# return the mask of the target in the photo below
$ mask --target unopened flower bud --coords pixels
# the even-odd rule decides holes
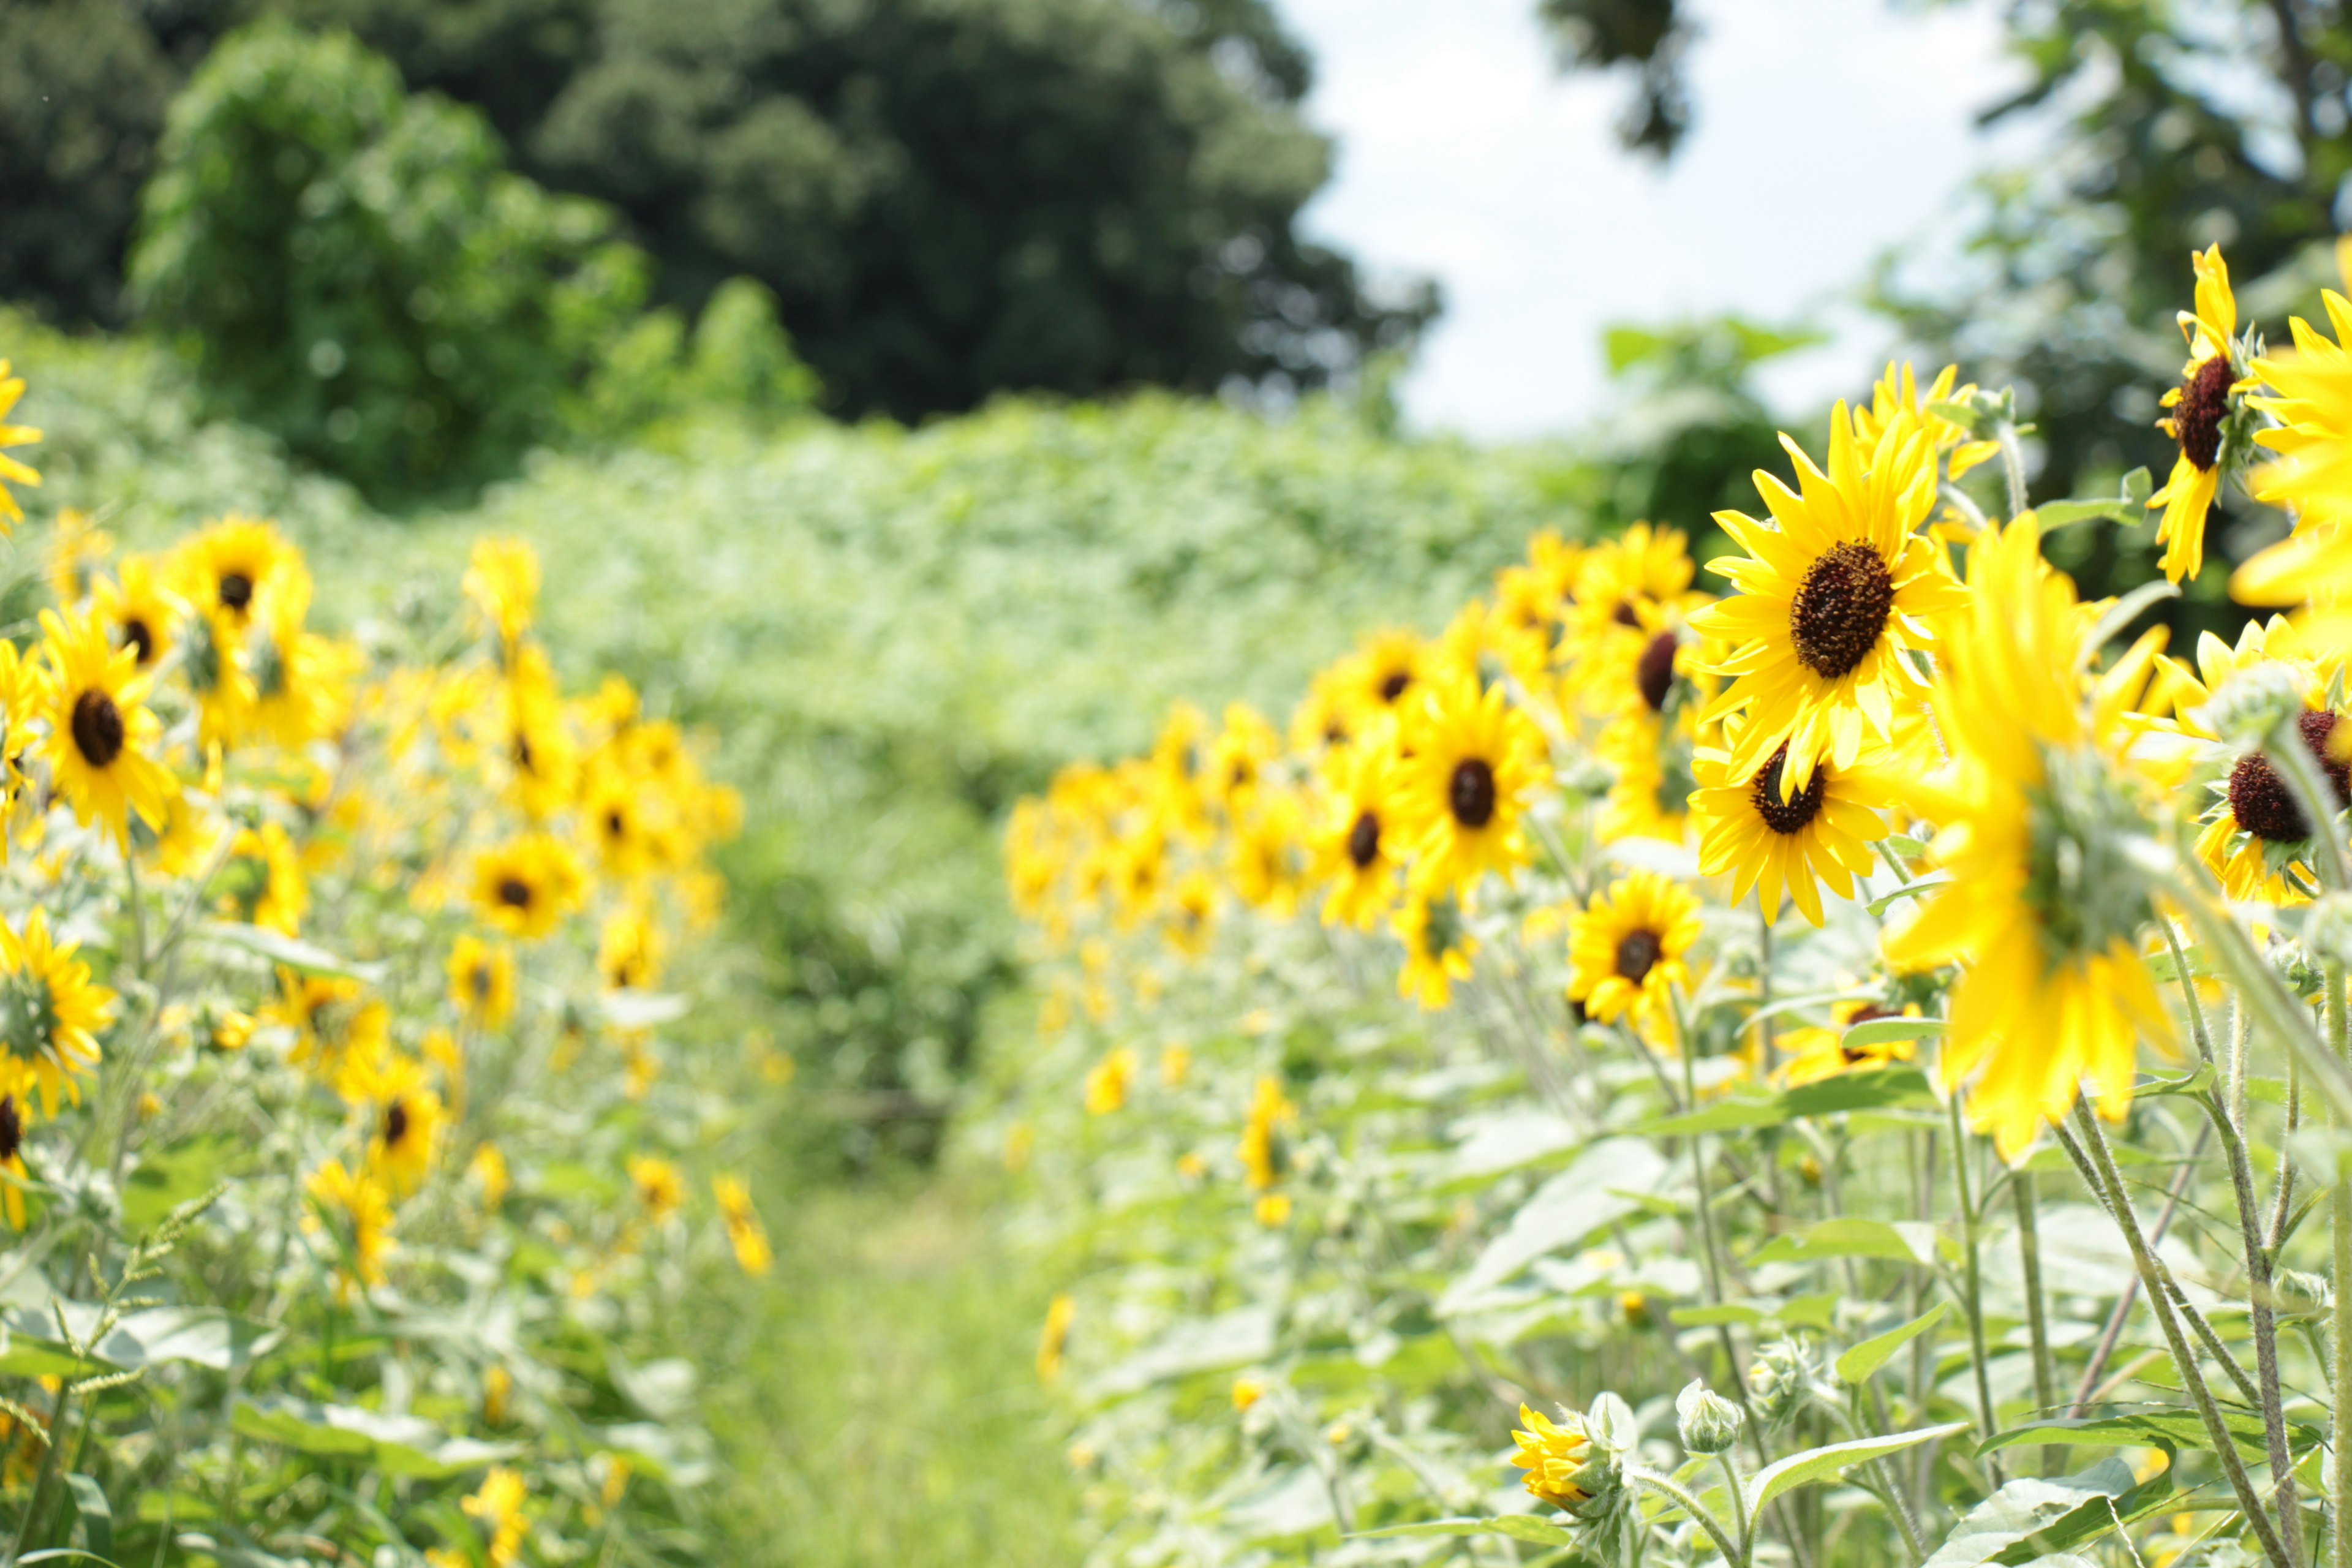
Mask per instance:
[[[1685,1449],[1694,1455],[1717,1455],[1733,1447],[1744,1417],[1742,1412],[1734,1405],[1708,1390],[1703,1381],[1694,1379],[1677,1396],[1678,1436]]]
[[[2299,716],[2305,705],[2294,675],[2283,665],[2263,661],[2232,674],[2194,716],[2213,731],[2236,745],[2248,750],[2262,748],[2276,729]]]
[[[1751,1403],[1760,1426],[1769,1428],[1776,1426],[1791,1415],[1800,1405],[1813,1370],[1807,1348],[1799,1339],[1784,1338],[1765,1348],[1750,1367]]]

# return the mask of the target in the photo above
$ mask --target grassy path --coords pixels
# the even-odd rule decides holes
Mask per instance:
[[[1076,1563],[1076,1487],[1050,1428],[1029,1357],[1048,1292],[1024,1278],[978,1201],[948,1187],[908,1184],[771,1195],[763,1205],[775,1233],[778,1263],[764,1289],[730,1293],[690,1335],[712,1377],[706,1413],[737,1480],[724,1504],[735,1563],[798,1568],[1058,1565]]]

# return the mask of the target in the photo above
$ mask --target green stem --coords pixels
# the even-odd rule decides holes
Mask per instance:
[[[2017,1217],[2019,1245],[2032,1351],[2034,1394],[2037,1412],[2045,1416],[2055,1414],[2055,1373],[2048,1331],[2038,1237],[2035,1184],[2032,1172],[2020,1169],[2010,1180]],[[2054,1447],[2044,1447],[2041,1470],[2045,1478],[2056,1472],[2063,1458]]]
[[[1738,1471],[1733,1448],[1727,1448],[1716,1456],[1727,1479],[1727,1488],[1743,1561],[1753,1552],[1752,1524],[1746,1509],[1742,1479]]]
[[[2337,1568],[2352,1568],[2352,1465],[2346,1457],[2352,1454],[2352,1178],[2339,1173],[2331,1197],[2332,1277],[2335,1283],[2331,1326],[2333,1388],[2331,1447],[2333,1478],[2332,1516],[2335,1521],[2335,1558]],[[2347,1045],[2347,982],[2344,963],[2331,958],[2324,966],[2325,1031],[2330,1050],[2339,1061],[2346,1057]]]
[[[2012,522],[2028,509],[2028,494],[2023,456],[2017,428],[2011,421],[2003,419],[1996,426],[1996,437],[2000,443],[2007,485],[2009,506],[2009,521]]]
[[[1630,1482],[1648,1488],[1664,1496],[1680,1507],[1707,1532],[1728,1564],[1736,1568],[1747,1568],[1748,1557],[1717,1519],[1699,1500],[1696,1495],[1666,1476],[1639,1467],[1628,1467],[1624,1474]]]
[[[1961,1121],[1958,1095],[1954,1093],[1947,1101],[1954,1141],[1954,1167],[1957,1193],[1964,1226],[1966,1279],[1965,1307],[1971,1344],[1973,1369],[1979,1395],[1982,1435],[1989,1439],[1998,1429],[1987,1364],[1987,1348],[1982,1320],[1979,1218],[1970,1194],[1966,1157],[1968,1145]],[[2003,1480],[1999,1458],[1989,1456],[1987,1461],[1997,1487]]]

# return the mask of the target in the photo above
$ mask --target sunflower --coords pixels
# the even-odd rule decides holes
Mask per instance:
[[[1135,1051],[1128,1047],[1118,1047],[1108,1053],[1087,1072],[1083,1082],[1082,1101],[1087,1113],[1097,1116],[1108,1115],[1123,1108],[1139,1061]]]
[[[506,1466],[492,1466],[478,1491],[460,1500],[463,1511],[478,1521],[491,1535],[486,1557],[489,1568],[508,1568],[519,1560],[529,1526],[524,1512],[527,1484],[520,1472]]]
[[[363,660],[355,649],[304,628],[310,591],[310,575],[298,563],[289,565],[258,591],[249,637],[247,662],[254,692],[247,714],[250,728],[281,747],[297,748],[334,732],[343,722],[350,705],[350,685]]]
[[[1396,829],[1414,858],[1413,879],[1423,889],[1467,891],[1489,870],[1507,877],[1532,858],[1521,825],[1528,795],[1549,777],[1549,755],[1541,731],[1525,712],[1512,706],[1499,685],[1481,691],[1472,680],[1458,678],[1431,687],[1410,715],[1402,738],[1406,755],[1395,796]]]
[[[1319,670],[1310,680],[1307,696],[1294,709],[1286,732],[1292,751],[1308,759],[1336,752],[1347,747],[1356,733],[1359,722],[1348,666],[1344,663]]]
[[[488,942],[470,933],[463,933],[454,942],[446,966],[450,998],[461,1016],[477,1026],[490,1029],[499,1028],[511,1015],[515,1002],[515,969],[512,950],[507,944]]]
[[[341,1082],[352,1063],[373,1061],[389,1048],[390,1011],[383,1000],[366,996],[364,984],[356,979],[300,974],[281,967],[279,995],[264,1005],[261,1016],[268,1022],[291,1029],[295,1037],[288,1060],[331,1083]]]
[[[2298,536],[2352,518],[2352,302],[2332,289],[2322,295],[2334,341],[2297,316],[2289,321],[2295,349],[2292,355],[2256,357],[2248,369],[2268,390],[2250,401],[2282,423],[2255,436],[2257,443],[2280,456],[2253,475],[2255,499],[2294,510]]]
[[[1036,1371],[1041,1380],[1049,1382],[1057,1377],[1065,1360],[1071,1329],[1076,1315],[1075,1298],[1066,1293],[1057,1293],[1051,1300],[1042,1331],[1035,1360]]]
[[[1237,702],[1227,705],[1222,728],[1211,748],[1208,779],[1210,788],[1231,818],[1246,811],[1260,787],[1265,770],[1280,754],[1282,741],[1271,724],[1248,704]]]
[[[1656,871],[1635,869],[1596,896],[1570,921],[1569,944],[1572,973],[1567,994],[1597,1020],[1607,1024],[1631,1013],[1638,1022],[1657,1023],[1670,1016],[1670,988],[1689,984],[1690,974],[1683,958],[1700,935],[1699,901],[1690,891]]]
[[[661,1157],[632,1155],[626,1163],[631,1184],[649,1223],[660,1225],[684,1205],[685,1185],[675,1165]]]
[[[145,706],[149,678],[139,675],[133,652],[111,647],[104,623],[92,612],[62,616],[47,609],[41,613],[45,669],[41,707],[48,729],[36,750],[48,763],[53,786],[71,804],[78,820],[87,825],[94,816],[108,825],[120,847],[128,852],[128,816],[133,811],[152,827],[163,827],[177,783],[150,754],[160,735],[161,724]]]
[[[1163,933],[1170,947],[1185,958],[1196,960],[1205,955],[1213,939],[1217,904],[1215,883],[1205,871],[1196,869],[1185,874],[1177,884],[1164,919]]]
[[[607,917],[601,931],[597,964],[598,972],[607,988],[616,990],[650,989],[660,978],[663,957],[661,933],[642,908],[622,908]]]
[[[37,908],[27,915],[21,935],[0,924],[0,1093],[11,1094],[28,1106],[36,1089],[47,1114],[55,1115],[61,1089],[68,1101],[79,1104],[79,1079],[94,1070],[101,1052],[95,1034],[111,1023],[116,1000],[114,992],[91,983],[89,967],[76,957],[79,943],[53,942],[46,912]]]
[[[231,845],[232,868],[250,885],[246,892],[230,891],[222,900],[250,923],[296,937],[308,906],[308,888],[300,856],[285,826],[270,819],[256,829],[242,829]]]
[[[1872,868],[1872,846],[1890,831],[1877,813],[1892,793],[1882,770],[1892,761],[1891,752],[1868,752],[1852,768],[1824,761],[1803,789],[1785,797],[1780,786],[1786,748],[1774,752],[1762,769],[1746,776],[1734,772],[1724,751],[1701,751],[1694,763],[1698,787],[1690,801],[1701,832],[1700,869],[1708,876],[1729,872],[1735,879],[1730,901],[1736,905],[1754,888],[1766,921],[1778,919],[1783,888],[1808,921],[1817,927],[1824,923],[1820,884],[1826,883],[1842,900],[1853,897],[1853,877],[1866,877]]]
[[[1399,994],[1416,1001],[1425,1011],[1447,1005],[1454,982],[1467,980],[1474,972],[1474,958],[1479,944],[1468,930],[1465,910],[1453,894],[1412,889],[1390,915],[1391,931],[1405,948],[1405,961],[1399,978]]]
[[[228,641],[242,637],[262,588],[290,565],[299,565],[299,556],[271,522],[233,513],[215,521],[177,548],[172,559],[173,574],[180,593],[199,614],[226,628]]]
[[[1433,651],[1419,635],[1409,630],[1393,628],[1376,633],[1363,642],[1349,660],[1350,703],[1361,721],[1381,713],[1402,713],[1409,693],[1430,676]]]
[[[1713,670],[1736,679],[1701,716],[1709,721],[1745,710],[1748,716],[1731,748],[1733,772],[1752,775],[1785,742],[1784,797],[1806,789],[1819,757],[1850,767],[1862,749],[1866,728],[1891,741],[1896,704],[1924,692],[1925,683],[1906,655],[1932,643],[1927,619],[1962,602],[1935,545],[1914,531],[1936,503],[1937,481],[1934,442],[1917,419],[1899,411],[1866,447],[1842,403],[1832,411],[1827,470],[1817,468],[1785,434],[1781,438],[1798,470],[1800,492],[1759,470],[1755,481],[1774,519],[1770,524],[1731,510],[1714,516],[1748,554],[1709,563],[1742,592],[1691,615],[1692,626],[1735,647]]]
[[[741,1271],[754,1278],[766,1275],[772,1264],[772,1251],[744,1181],[733,1175],[719,1174],[713,1177],[712,1188],[731,1247]]]
[[[483,917],[509,935],[526,941],[546,936],[585,896],[585,879],[577,857],[570,846],[544,833],[530,833],[476,855],[473,864],[475,901]]]
[[[1251,809],[1234,827],[1227,866],[1229,879],[1236,895],[1245,903],[1278,920],[1286,920],[1295,912],[1305,889],[1307,876],[1304,815],[1297,795],[1286,789],[1270,788],[1262,791]]]
[[[12,1228],[21,1231],[26,1226],[25,1185],[31,1180],[21,1155],[26,1130],[25,1109],[13,1093],[0,1093],[0,1213],[4,1213]]]
[[[2168,545],[2161,563],[2168,578],[2176,583],[2197,575],[2201,568],[2205,523],[2224,468],[2231,395],[2254,384],[2240,380],[2233,364],[2236,306],[2218,244],[2193,255],[2195,311],[2179,311],[2178,320],[2190,350],[2181,384],[2167,392],[2161,405],[2171,412],[2157,423],[2179,448],[2166,485],[2148,499],[2148,507],[2164,509],[2156,539]]]
[[[1508,1463],[1528,1472],[1522,1481],[1529,1495],[1563,1510],[1577,1510],[1591,1501],[1607,1485],[1606,1459],[1593,1446],[1581,1417],[1570,1412],[1557,1423],[1522,1403],[1518,1414],[1524,1427],[1512,1433],[1516,1448]]]
[[[1394,749],[1391,732],[1357,746],[1340,766],[1328,794],[1324,828],[1315,838],[1316,879],[1328,889],[1322,910],[1323,922],[1369,930],[1393,901],[1404,858],[1402,834],[1395,826],[1395,803],[1402,768]]]
[[[1286,1099],[1280,1079],[1271,1075],[1262,1075],[1256,1079],[1236,1154],[1243,1163],[1246,1186],[1253,1192],[1264,1192],[1276,1185],[1287,1168],[1288,1158],[1283,1132],[1297,1121],[1297,1108]]]
[[[652,780],[633,773],[616,760],[605,759],[584,769],[579,808],[581,822],[605,874],[623,880],[652,873],[681,858],[677,816],[666,793]]]
[[[1957,365],[1944,366],[1923,394],[1918,387],[1912,365],[1889,363],[1883,376],[1873,385],[1871,401],[1853,409],[1857,437],[1871,445],[1898,415],[1907,415],[1923,422],[1937,452],[1950,451],[1948,473],[1955,480],[2000,452],[1998,440],[1968,441],[1966,427],[1933,411],[1936,405],[1968,400],[1977,390],[1974,384],[1958,385]]]
[[[1206,837],[1211,828],[1205,784],[1210,740],[1206,718],[1193,704],[1181,701],[1171,704],[1156,740],[1148,765],[1150,805],[1178,834],[1195,840]]]
[[[381,1182],[373,1175],[346,1169],[340,1160],[329,1160],[306,1181],[306,1188],[331,1221],[340,1221],[341,1238],[348,1247],[347,1264],[338,1267],[338,1297],[348,1295],[354,1270],[358,1283],[370,1288],[384,1283],[384,1259],[396,1247],[390,1200]]]
[[[535,644],[523,646],[498,685],[493,710],[501,721],[501,730],[493,739],[494,748],[508,767],[506,792],[509,799],[532,821],[543,821],[571,804],[577,785],[578,751],[565,721],[559,684],[545,653]],[[662,736],[675,734],[668,727],[646,726],[635,749],[641,771],[659,778],[679,752],[673,743],[665,754],[653,750]]]
[[[9,455],[5,448],[41,441],[43,433],[37,428],[9,424],[5,422],[25,390],[25,380],[12,375],[9,361],[0,358],[0,535],[8,531],[7,525],[23,520],[23,512],[8,488],[10,482],[37,487],[42,482],[37,471]]]
[[[1845,1043],[1845,1032],[1857,1024],[1895,1016],[1872,1004],[1851,1000],[1832,1005],[1831,1026],[1804,1026],[1781,1033],[1774,1043],[1786,1058],[1775,1078],[1785,1087],[1798,1087],[1853,1072],[1870,1070],[1915,1060],[1917,1046],[1916,1039],[1898,1039],[1854,1045]],[[1917,1016],[1919,1010],[1916,1005],[1906,1007],[1905,1016]]]
[[[427,1173],[446,1117],[440,1098],[427,1084],[424,1066],[412,1058],[387,1053],[354,1068],[344,1087],[350,1098],[365,1109],[369,1121],[366,1170],[396,1196],[415,1191]]]
[[[540,563],[531,546],[520,539],[481,538],[475,542],[460,587],[467,599],[481,612],[498,639],[501,664],[510,663],[513,653],[531,621],[540,586]]]
[[[1968,606],[1948,623],[1946,655],[1934,694],[1936,717],[1954,759],[1935,779],[1913,790],[1914,805],[1942,826],[1930,853],[1951,874],[1908,924],[1884,939],[1888,960],[1909,970],[1961,963],[1937,1072],[1948,1089],[1973,1078],[1967,1104],[1975,1125],[1991,1131],[2002,1158],[2015,1160],[2030,1146],[2042,1123],[2068,1114],[2087,1076],[2103,1116],[2118,1120],[2130,1106],[2138,1034],[2168,1045],[2173,1033],[2137,939],[2154,916],[2146,882],[2126,840],[2139,828],[2136,813],[2100,749],[2113,742],[2086,710],[2080,677],[2084,630],[2072,583],[2041,560],[2038,527],[2030,516],[1982,534],[1969,551]]]
[[[1628,837],[1647,837],[1680,844],[1685,841],[1690,796],[1696,786],[1693,743],[1682,725],[1671,724],[1643,711],[1625,715],[1606,727],[1596,745],[1596,755],[1614,770],[1614,779],[1594,828],[1604,843]]]
[[[65,507],[57,517],[50,543],[48,578],[52,592],[60,605],[72,606],[90,592],[95,569],[103,563],[113,546],[113,538],[97,526],[93,519],[79,508]]]

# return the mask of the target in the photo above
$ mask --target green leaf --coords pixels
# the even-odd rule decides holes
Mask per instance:
[[[2085,498],[2045,503],[2033,510],[2045,533],[2083,521],[2105,519],[2133,526],[2146,521],[2147,500],[2154,485],[2148,469],[2141,466],[2124,476],[2120,494],[2113,498]],[[2105,638],[2093,639],[2089,646],[2097,647]]]
[[[1867,910],[1874,916],[1883,916],[1891,906],[1899,900],[1940,889],[1951,883],[1948,877],[1937,875],[1914,880],[1870,902]]]
[[[1896,1328],[1853,1345],[1840,1355],[1833,1364],[1838,1376],[1848,1384],[1860,1385],[1884,1365],[1901,1347],[1940,1322],[1947,1314],[1948,1304],[1940,1300],[1927,1312]]]
[[[383,982],[384,964],[345,960],[315,945],[268,929],[244,923],[215,921],[204,923],[199,933],[215,941],[248,952],[305,975],[356,979],[373,985]]]
[[[1748,1497],[1747,1511],[1752,1518],[1779,1496],[1799,1487],[1832,1480],[1849,1468],[1967,1430],[1970,1423],[1961,1421],[1886,1436],[1864,1438],[1806,1450],[1782,1459],[1748,1478],[1745,1488]]]
[[[1749,1267],[1778,1262],[1807,1262],[1846,1258],[1885,1258],[1907,1263],[1930,1263],[1934,1258],[1934,1226],[1917,1222],[1892,1222],[1839,1217],[1774,1237],[1748,1259]]]
[[[103,1557],[111,1553],[112,1512],[103,1489],[93,1477],[74,1471],[64,1476],[86,1546],[93,1553]]]
[[[1944,1019],[1919,1017],[1895,1017],[1875,1019],[1855,1025],[1845,1031],[1840,1041],[1843,1047],[1856,1047],[1937,1037],[1948,1032],[1948,1025]]]
[[[2170,1470],[2137,1486],[2131,1469],[2112,1457],[2081,1473],[2053,1480],[2027,1478],[2007,1483],[1970,1510],[1922,1568],[1975,1568],[1983,1563],[2023,1564],[2084,1545],[2109,1531],[2170,1504],[2174,1490]]]
[[[2027,1444],[2210,1449],[2211,1446],[2203,1420],[2195,1411],[2183,1407],[2168,1407],[2095,1417],[2075,1418],[2047,1418],[1993,1435],[1978,1445],[1979,1455]],[[2246,1452],[2260,1458],[2264,1453],[2265,1434],[2260,1415],[2224,1409],[2221,1415],[2225,1427]],[[2290,1423],[2290,1440],[2297,1448],[2320,1439],[2317,1429],[2303,1423]]]
[[[452,1438],[419,1418],[340,1405],[324,1405],[279,1394],[237,1399],[230,1426],[238,1434],[310,1455],[349,1459],[388,1475],[443,1479],[513,1457],[520,1450],[514,1445],[491,1445],[467,1438]]]
[[[248,1163],[254,1151],[248,1140],[228,1131],[200,1134],[159,1150],[146,1151],[121,1185],[121,1209],[124,1225],[132,1231],[146,1231],[160,1223],[177,1206],[207,1194],[218,1181],[236,1173]]]
[[[1934,1094],[1926,1075],[1915,1068],[1891,1066],[1836,1075],[1762,1098],[1725,1100],[1697,1110],[1642,1123],[1635,1131],[1648,1136],[1663,1137],[1748,1130],[1781,1125],[1792,1119],[1934,1103]]]
[[[1668,1313],[1669,1321],[1676,1327],[1706,1327],[1727,1324],[1735,1326],[1750,1327],[1767,1321],[1768,1312],[1757,1307],[1735,1302],[1714,1306],[1696,1306],[1672,1309]]]
[[[2152,605],[2165,599],[2180,596],[2179,586],[2168,581],[2159,579],[2142,585],[2121,597],[2103,613],[2081,646],[2085,658],[2116,637],[2140,614]]]

